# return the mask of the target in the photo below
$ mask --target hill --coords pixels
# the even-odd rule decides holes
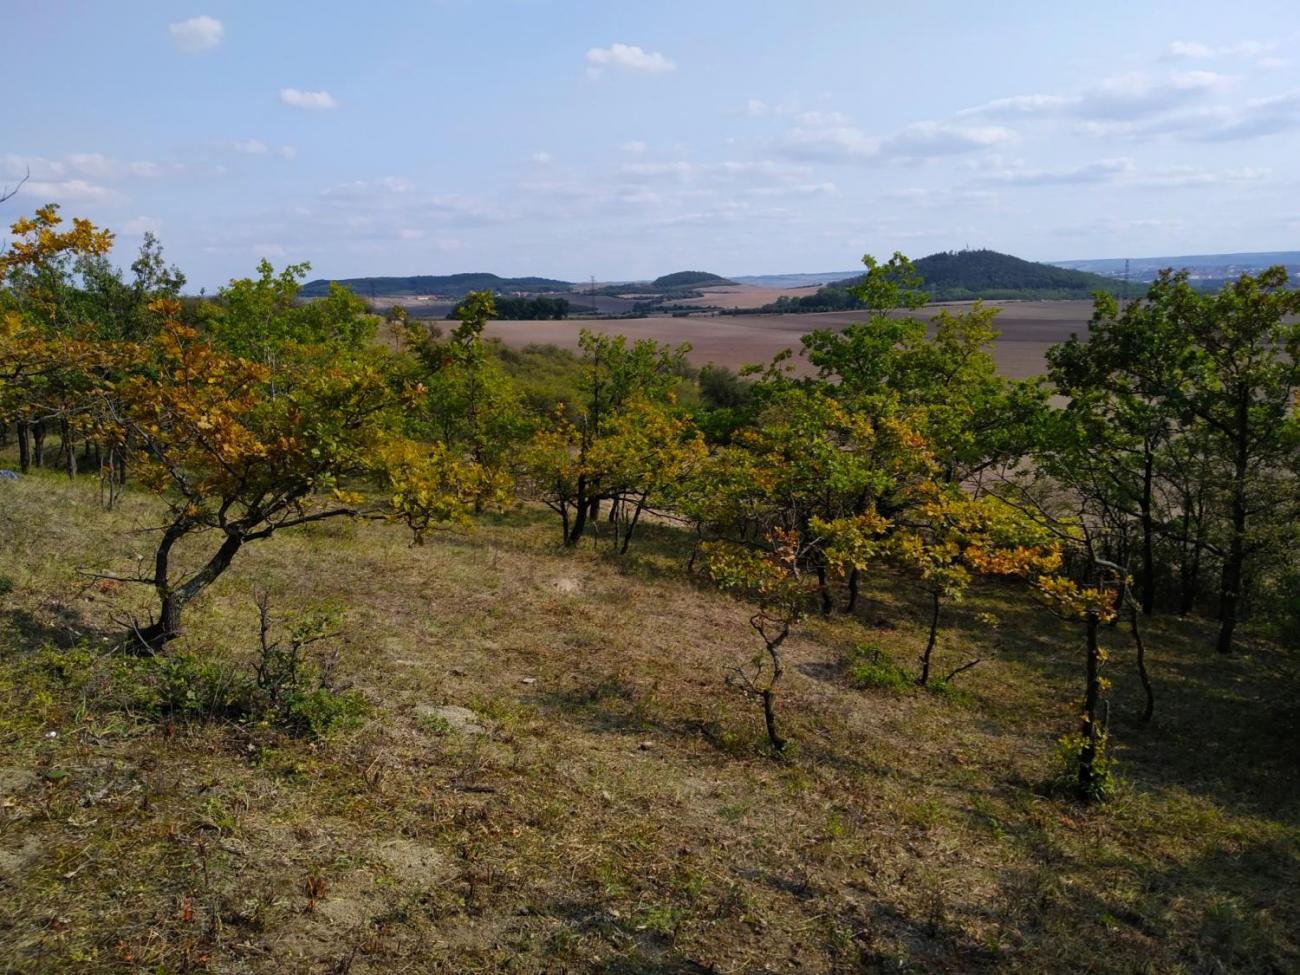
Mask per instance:
[[[913,262],[923,281],[923,288],[933,302],[984,299],[1034,300],[1087,299],[1097,290],[1112,291],[1122,286],[1114,280],[1095,274],[1022,259],[990,250],[966,250],[933,254]],[[827,284],[811,295],[782,298],[756,311],[779,314],[854,310],[862,306],[850,289],[862,278],[858,276]]]
[[[1222,660],[1207,652],[1204,622],[1160,617],[1149,627],[1161,668],[1159,724],[1141,733],[1130,713],[1140,692],[1130,659],[1115,660],[1116,727],[1135,742],[1120,768],[1130,784],[1111,813],[1083,808],[1045,791],[1055,745],[1078,679],[1070,629],[1048,626],[996,585],[952,609],[963,653],[985,659],[944,694],[873,684],[844,661],[863,634],[850,616],[838,613],[789,639],[788,728],[806,746],[779,763],[763,756],[752,702],[721,687],[752,610],[681,576],[693,539],[665,525],[617,571],[601,548],[558,551],[545,515],[529,508],[487,519],[475,536],[438,535],[421,547],[391,524],[310,525],[248,555],[192,616],[185,652],[149,661],[69,646],[107,630],[136,602],[131,588],[105,582],[76,593],[68,566],[131,559],[139,526],[161,515],[157,503],[132,487],[111,513],[94,502],[96,485],[51,471],[1,485],[4,516],[27,530],[0,532],[0,580],[10,584],[0,615],[0,778],[6,813],[0,876],[13,894],[0,901],[0,953],[19,971],[118,971],[161,971],[407,971],[412,958],[437,959],[437,970],[596,973],[761,971],[764,959],[799,959],[783,971],[1072,971],[1083,957],[1095,973],[1296,970],[1296,794],[1286,770],[1288,700],[1278,700],[1285,659],[1263,648]],[[223,718],[218,688],[238,684],[259,641],[252,587],[265,590],[278,619],[300,604],[336,603],[349,627],[334,677],[373,703],[364,724],[318,742]],[[872,574],[870,639],[909,663],[926,641],[921,596]],[[192,703],[144,710],[155,671],[184,693],[186,673],[208,675]],[[987,612],[1004,620],[996,636],[978,618]]]
[[[916,261],[914,266],[924,280],[927,292],[936,300],[952,300],[967,297],[1063,297],[1086,298],[1095,290],[1112,288],[1114,282],[1097,274],[1026,260],[991,250],[982,249],[935,253]]]
[[[571,282],[532,276],[505,279],[493,273],[471,272],[446,275],[433,275],[360,277],[334,280],[364,297],[371,295],[396,296],[433,295],[459,298],[472,291],[489,290],[498,293],[524,292],[531,293],[569,292],[573,287]],[[307,298],[324,296],[333,282],[328,279],[317,279],[307,283],[300,293]]]
[[[680,271],[659,277],[651,283],[654,288],[661,290],[669,290],[710,286],[722,286],[731,285],[736,282],[711,273],[699,271]]]

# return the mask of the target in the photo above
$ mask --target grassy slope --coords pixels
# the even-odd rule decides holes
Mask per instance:
[[[782,712],[800,750],[780,764],[760,755],[756,709],[723,688],[724,668],[753,652],[745,606],[683,580],[680,538],[658,528],[629,560],[554,548],[555,525],[530,511],[510,512],[475,533],[413,548],[395,527],[333,524],[251,547],[191,615],[186,649],[241,663],[256,640],[250,587],[267,586],[280,612],[337,597],[350,613],[344,672],[376,705],[364,727],[324,742],[296,741],[259,727],[143,721],[114,705],[108,665],[60,678],[54,646],[107,629],[140,595],[76,579],[73,565],[110,566],[148,549],[131,531],[157,520],[152,501],[132,496],[112,515],[97,509],[92,484],[38,474],[0,490],[0,652],[0,969],[21,971],[418,972],[1084,971],[1121,972],[1285,971],[1300,967],[1300,832],[1294,783],[1295,709],[1275,675],[1281,660],[1263,647],[1226,662],[1212,658],[1205,626],[1167,620],[1148,635],[1161,700],[1154,726],[1139,728],[1128,644],[1114,634],[1115,720],[1127,785],[1111,806],[1091,811],[1050,797],[1039,785],[1052,771],[1054,738],[1071,726],[1075,634],[1003,591],[985,591],[951,614],[941,651],[950,666],[973,654],[992,658],[963,676],[960,696],[852,690],[837,663],[852,641],[873,637],[906,661],[921,645],[920,605],[900,586],[879,584],[861,623],[812,621],[793,638]],[[419,721],[418,704],[471,706],[492,728],[488,738],[465,738]],[[1004,615],[999,648],[972,617],[990,608]],[[305,893],[309,876],[325,884],[314,908]]]

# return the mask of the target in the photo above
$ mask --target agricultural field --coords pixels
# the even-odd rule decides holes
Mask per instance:
[[[684,318],[660,317],[603,321],[491,322],[485,333],[513,345],[549,343],[576,350],[580,331],[585,328],[608,334],[623,334],[632,339],[651,339],[672,344],[691,343],[690,359],[696,366],[712,362],[732,368],[771,361],[772,356],[788,348],[799,349],[801,336],[815,329],[837,330],[864,318],[863,312],[832,312],[813,314],[779,315],[696,315]],[[1002,333],[994,347],[994,354],[1002,374],[1015,379],[1044,373],[1046,349],[1076,333],[1085,334],[1093,309],[1091,301],[1021,301],[984,303],[1000,310],[994,324]],[[934,307],[958,313],[971,307],[967,302]]]

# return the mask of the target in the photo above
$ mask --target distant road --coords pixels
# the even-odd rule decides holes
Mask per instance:
[[[785,348],[800,349],[800,336],[819,328],[839,329],[863,318],[862,312],[836,312],[798,315],[705,316],[682,318],[663,317],[593,321],[497,321],[489,323],[486,332],[512,345],[549,343],[576,350],[580,330],[585,327],[601,332],[674,344],[689,342],[692,347],[690,359],[697,366],[710,362],[734,368],[753,363],[765,363]],[[1066,340],[1072,332],[1085,333],[1092,310],[1091,301],[1033,301],[1025,302],[985,302],[1001,309],[996,321],[1002,335],[995,346],[995,356],[1002,374],[1019,379],[1045,371],[1045,352],[1050,345]],[[962,305],[946,305],[953,310]]]

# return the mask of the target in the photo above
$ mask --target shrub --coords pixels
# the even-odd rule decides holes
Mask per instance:
[[[881,689],[896,693],[900,693],[913,689],[916,683],[915,675],[905,668],[897,664],[876,644],[860,644],[847,654],[844,665],[850,682],[856,687],[863,689]]]
[[[1111,798],[1116,790],[1117,782],[1114,772],[1115,759],[1111,753],[1109,737],[1104,733],[1099,736],[1089,775],[1081,774],[1084,749],[1088,741],[1082,733],[1074,732],[1059,739],[1057,745],[1057,776],[1053,783],[1056,791],[1072,795],[1086,802],[1102,801]]]

